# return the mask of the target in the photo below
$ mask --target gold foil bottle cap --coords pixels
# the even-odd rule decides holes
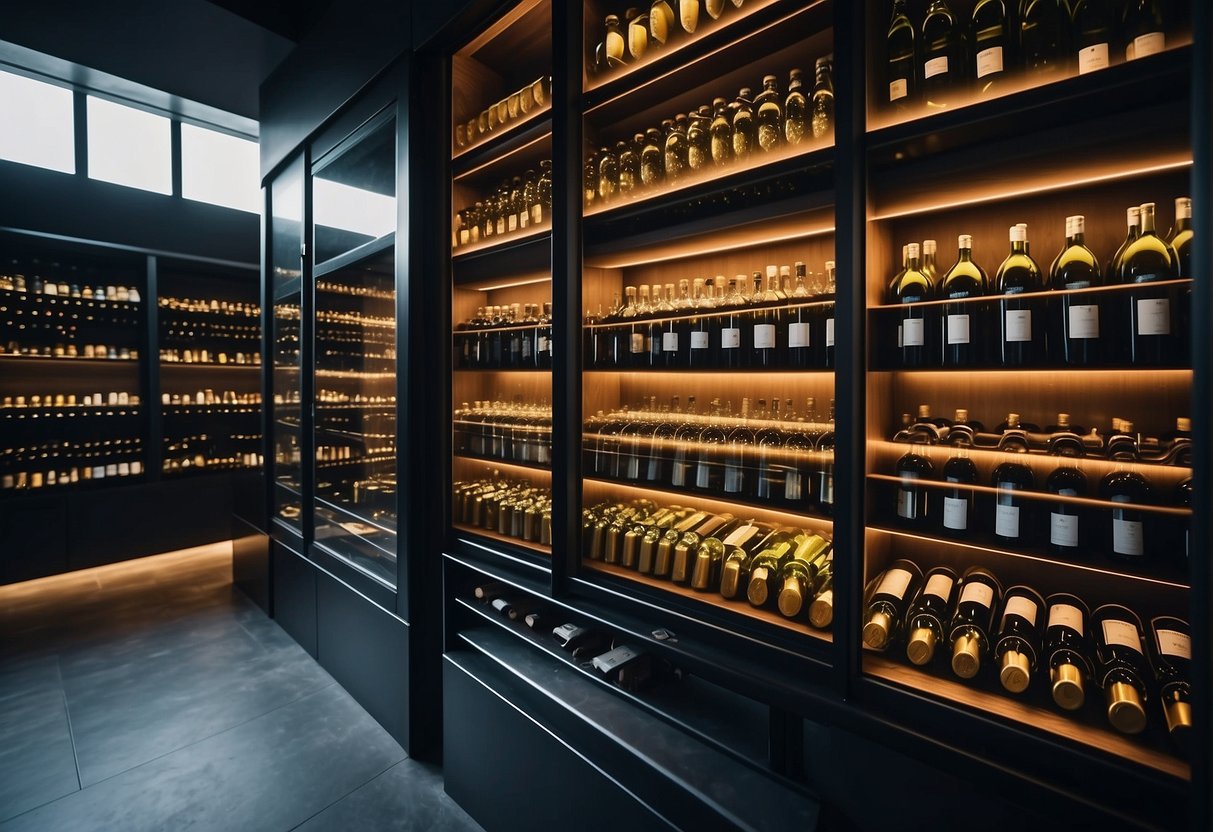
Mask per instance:
[[[933,657],[936,644],[936,636],[934,631],[929,628],[915,628],[911,633],[908,641],[906,650],[907,656],[913,664],[920,666],[928,664]]]
[[[738,561],[728,561],[723,565],[720,590],[720,594],[726,598],[731,599],[737,596],[739,587],[740,567]]]
[[[708,552],[699,552],[696,556],[694,566],[691,577],[691,585],[693,589],[700,590],[707,590],[711,571],[711,558]]]
[[[758,567],[753,570],[747,590],[747,597],[750,603],[755,606],[761,606],[765,604],[768,598],[768,590],[767,581],[769,570],[765,567]]]
[[[970,679],[976,676],[980,669],[981,657],[980,642],[975,636],[964,635],[957,638],[953,643],[952,668],[955,674],[964,679]]]
[[[1002,655],[1000,671],[1000,681],[1004,689],[1012,693],[1021,693],[1027,689],[1031,680],[1030,663],[1027,656],[1021,652],[1010,650]]]
[[[889,635],[892,624],[890,616],[883,612],[876,612],[864,626],[862,634],[864,644],[869,647],[880,650],[884,649],[888,646]]]
[[[832,590],[827,590],[820,595],[810,604],[809,613],[809,618],[811,625],[822,630],[831,626],[833,616],[832,595]]]
[[[1051,670],[1052,695],[1055,702],[1058,706],[1066,710],[1073,711],[1080,709],[1085,701],[1085,695],[1083,675],[1079,667],[1067,662],[1058,665]]]
[[[804,598],[799,581],[795,576],[790,576],[785,579],[783,587],[778,598],[778,607],[781,613],[786,617],[792,618],[799,614],[803,607]]]
[[[1187,733],[1192,727],[1192,714],[1190,702],[1173,700],[1164,702],[1164,712],[1169,733],[1174,737],[1178,738],[1182,737],[1186,739]]]
[[[1127,734],[1136,734],[1144,730],[1146,723],[1146,716],[1140,693],[1134,686],[1123,682],[1116,682],[1107,687],[1107,713],[1109,721],[1117,730]]]

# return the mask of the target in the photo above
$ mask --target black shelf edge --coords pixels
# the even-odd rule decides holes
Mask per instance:
[[[524,468],[541,472],[551,473],[552,469],[550,465],[528,462],[501,459],[456,452],[452,456],[458,460],[466,460],[471,462],[495,465]]]
[[[469,368],[456,368],[452,371],[457,374],[486,373],[496,374],[501,373],[513,374],[516,373],[528,373],[551,374],[553,370],[546,368],[542,369],[534,368],[505,368],[491,369]]]
[[[451,177],[457,182],[463,176],[540,138],[552,130],[552,118],[550,104],[540,115],[536,115],[519,125],[461,152],[451,159]]]
[[[782,374],[790,376],[819,375],[833,375],[836,371],[832,368],[783,368],[755,367],[733,368],[675,368],[653,367],[619,368],[607,368],[589,367],[582,371],[587,374],[636,374],[640,375],[679,374],[691,375],[745,373],[750,374],[761,373]]]
[[[48,362],[62,363],[69,362],[85,364],[95,366],[106,365],[138,367],[141,359],[135,358],[125,359],[95,358],[59,356],[31,356],[8,353],[0,353],[0,362],[39,362],[43,363]]]
[[[448,528],[448,539],[446,551],[454,555],[499,560],[536,569],[550,575],[552,565],[553,555],[551,551],[543,551],[526,545],[524,541],[514,542],[507,538],[485,530],[484,534],[467,524],[451,524]]]
[[[1114,372],[1123,373],[1193,372],[1193,367],[1180,365],[1168,366],[1147,366],[1124,364],[1089,366],[1081,366],[1062,364],[1025,367],[1009,367],[1002,365],[956,367],[938,366],[910,368],[884,365],[873,361],[867,371],[871,373],[949,373],[961,376],[971,373],[996,373],[1001,374],[1024,373],[1072,373]]]
[[[516,240],[505,240],[500,244],[461,254],[458,249],[452,251],[451,264],[453,282],[456,287],[493,280],[507,281],[511,278],[538,272],[551,273],[552,235],[550,225],[544,232]]]
[[[678,500],[692,503],[697,499],[734,506],[741,510],[755,510],[772,512],[826,524],[833,525],[835,521],[831,515],[802,511],[758,502],[732,498],[721,495],[700,493],[695,491],[681,490],[659,484],[638,483],[619,480],[606,479],[587,475],[585,481],[596,486],[617,486],[658,492],[669,495],[671,502]]]
[[[328,275],[361,262],[379,254],[394,246],[396,241],[396,233],[394,230],[382,236],[362,244],[355,248],[323,262],[313,266],[312,271],[313,280],[317,280]]]

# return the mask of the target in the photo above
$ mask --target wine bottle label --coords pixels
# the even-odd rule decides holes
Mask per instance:
[[[889,85],[889,101],[893,102],[906,97],[908,94],[908,80],[904,78],[892,80]]]
[[[1130,521],[1118,519],[1113,519],[1113,548],[1115,553],[1122,555],[1139,557],[1144,554],[1142,523],[1138,521]]]
[[[799,501],[802,497],[802,489],[801,474],[794,469],[787,471],[784,482],[784,498],[788,501]]]
[[[608,32],[606,36],[605,43],[606,47],[605,52],[610,57],[619,60],[623,59],[625,47],[625,43],[622,34],[615,32]]]
[[[740,328],[723,328],[721,331],[721,349],[732,349],[739,348],[740,344]]]
[[[709,463],[701,462],[696,467],[696,487],[702,489],[708,488],[710,484],[710,468]]]
[[[1030,342],[1032,338],[1032,310],[1005,310],[1005,340],[1009,343]]]
[[[829,318],[826,322],[826,327],[825,342],[827,347],[833,347],[835,344],[835,318]]]
[[[506,231],[506,222],[504,217],[499,217],[496,224],[496,235],[503,235]]]
[[[924,66],[923,77],[927,79],[931,78],[937,75],[945,74],[949,71],[947,55],[926,60]]]
[[[757,527],[753,525],[747,525],[736,528],[732,533],[730,533],[722,543],[725,546],[738,546],[747,541],[755,534]]]
[[[1165,629],[1159,629],[1155,631],[1159,654],[1167,656],[1172,656],[1187,659],[1191,659],[1191,644],[1190,635],[1177,631]]]
[[[810,325],[807,323],[790,323],[788,329],[788,344],[789,348],[802,348],[810,346]]]
[[[901,345],[904,347],[923,346],[925,342],[925,320],[922,318],[907,318],[903,320]]]
[[[1079,608],[1070,604],[1058,603],[1050,608],[1047,627],[1064,626],[1076,631],[1080,637],[1084,635],[1083,614]]]
[[[517,216],[518,228],[525,229],[529,226],[530,210],[522,210]]]
[[[1030,598],[1020,595],[1016,595],[1008,600],[1005,608],[1000,629],[1005,629],[1007,618],[1012,615],[1017,615],[1027,621],[1030,626],[1035,626],[1038,614],[1038,605]]]
[[[988,608],[992,605],[993,599],[993,588],[984,583],[974,581],[966,584],[961,593],[958,603],[975,603]]]
[[[679,347],[679,342],[678,333],[674,332],[664,332],[662,335],[662,348],[663,352],[677,352]]]
[[[1137,334],[1144,336],[1170,335],[1170,304],[1168,298],[1158,299],[1140,299],[1136,300],[1137,318]]]
[[[977,53],[976,60],[977,77],[981,78],[987,75],[1003,71],[1003,49],[1000,45],[982,50]]]
[[[1078,547],[1078,516],[1052,513],[1050,517],[1050,544],[1065,547]]]
[[[709,333],[706,331],[692,331],[690,346],[692,350],[708,349],[710,345]]]
[[[1071,339],[1099,339],[1099,307],[1094,305],[1084,305],[1082,306],[1070,306],[1068,312],[1068,320]]]
[[[1139,634],[1136,626],[1129,622],[1110,619],[1102,622],[1102,628],[1105,642],[1110,646],[1121,646],[1133,649],[1140,653],[1143,652]]]
[[[531,225],[537,225],[543,222],[543,208],[542,203],[536,203],[530,208],[531,218]]]
[[[470,241],[470,234],[468,229],[459,229],[459,241],[460,245],[467,245]]]
[[[538,342],[538,352],[542,353],[547,352],[549,342],[547,337],[543,336],[539,336],[537,340]]]
[[[943,524],[945,528],[955,530],[967,530],[968,500],[963,498],[943,497]]]
[[[903,569],[892,569],[885,574],[876,590],[876,594],[883,594],[898,598],[903,598],[913,577],[912,573]]]
[[[515,232],[518,228],[518,219],[516,214],[510,214],[508,218],[508,232]]]
[[[916,491],[904,489],[899,489],[897,500],[897,513],[899,517],[906,519],[916,519],[918,515],[916,509]]]
[[[954,585],[954,581],[949,575],[942,573],[936,573],[929,578],[922,594],[934,596],[946,603],[950,598]]]
[[[1020,533],[1020,508],[1016,506],[996,505],[995,528],[996,535],[1007,538],[1018,538]]]
[[[1152,32],[1137,37],[1128,45],[1126,57],[1131,60],[1142,58],[1162,52],[1165,48],[1165,35],[1161,32]]]
[[[742,490],[743,479],[741,467],[735,464],[727,464],[724,473],[724,492],[733,494],[738,493]]]
[[[1109,46],[1106,42],[1081,48],[1078,53],[1078,67],[1079,75],[1106,68],[1110,65],[1109,56]]]
[[[949,314],[947,317],[947,342],[949,345],[956,344],[966,344],[970,343],[970,316],[967,314]]]
[[[645,352],[644,339],[644,335],[641,333],[632,333],[630,343],[630,351],[634,354]]]
[[[774,324],[758,324],[753,327],[754,349],[773,349],[776,344],[776,332]]]

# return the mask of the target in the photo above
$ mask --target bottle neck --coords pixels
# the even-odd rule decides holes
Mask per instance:
[[[1011,255],[1026,255],[1026,242],[1019,240],[1011,240]]]

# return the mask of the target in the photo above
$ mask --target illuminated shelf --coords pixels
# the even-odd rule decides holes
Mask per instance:
[[[171,468],[165,467],[162,471],[162,476],[166,478],[178,478],[195,475],[226,473],[237,471],[258,471],[263,470],[261,466],[236,463],[208,463],[202,466],[192,465],[188,467]]]
[[[0,353],[0,360],[13,363],[24,362],[76,362],[95,365],[102,364],[125,365],[137,364],[140,359],[136,357],[128,358],[88,358],[80,356],[75,357],[59,356],[42,356],[22,355],[14,353]]]
[[[488,138],[456,151],[452,158],[452,173],[456,180],[466,175],[470,175],[501,159],[508,159],[515,153],[551,134],[551,99],[547,103],[512,122],[507,128],[493,130]]]
[[[1045,304],[1048,299],[1087,295],[1101,296],[1167,289],[1193,288],[1194,281],[1190,279],[1175,279],[1150,283],[1105,285],[1069,290],[1051,290],[1011,295],[990,294],[979,297],[956,299],[940,299],[918,302],[911,304],[882,304],[869,306],[869,311],[886,313],[898,310],[905,311],[922,308],[935,308],[947,305],[992,305],[1006,301],[1040,300],[1042,308]]]
[[[258,364],[248,364],[209,362],[182,362],[166,361],[162,360],[160,364],[162,368],[185,369],[204,369],[208,370],[215,369],[259,369],[264,365]]]
[[[143,304],[139,302],[80,298],[27,291],[0,289],[0,301],[21,302],[33,305],[44,303],[51,306],[61,305],[79,308],[94,308],[100,310],[137,312],[142,309]]]
[[[1148,477],[1153,476],[1172,481],[1172,486],[1183,478],[1192,476],[1192,468],[1162,463],[1113,460],[1102,457],[1078,457],[1054,455],[1047,452],[1034,450],[1024,453],[966,446],[902,442],[886,440],[868,440],[868,448],[878,450],[887,461],[889,470],[897,458],[911,451],[938,463],[937,468],[963,450],[975,462],[985,462],[991,465],[1010,460],[1029,466],[1035,474],[1047,475],[1057,467],[1072,466],[1093,474],[1093,480],[1120,469],[1132,470]],[[955,483],[940,483],[946,487],[955,487]],[[876,478],[884,478],[883,475],[871,474]],[[923,484],[930,484],[931,480],[923,480]],[[1056,495],[1048,495],[1049,500]]]
[[[474,258],[495,258],[515,255],[514,249],[519,249],[542,240],[550,245],[551,221],[549,220],[529,228],[525,231],[497,236],[472,244],[451,248],[452,264],[465,262]],[[497,263],[499,270],[502,264]]]
[[[359,465],[372,465],[386,463],[394,463],[397,456],[393,453],[380,455],[358,457],[345,460],[319,461],[314,462],[316,470],[324,470],[354,466]]]
[[[743,599],[735,600],[725,599],[716,592],[701,592],[694,589],[617,565],[589,559],[582,559],[583,569],[611,575],[625,581],[640,584],[698,602],[729,613],[771,625],[828,643],[832,642],[831,631],[813,628],[805,621],[787,618],[770,609],[754,607]]]
[[[552,372],[550,368],[541,369],[531,368],[507,368],[491,369],[469,368],[456,368],[452,371],[457,374],[496,374],[500,373],[511,374],[522,374],[531,373],[548,375]]]
[[[31,420],[44,419],[48,421],[63,419],[100,417],[113,418],[136,416],[141,413],[141,405],[86,406],[82,405],[66,405],[49,408],[25,406],[0,407],[0,418],[7,420]]]
[[[233,405],[229,404],[203,405],[194,405],[170,404],[161,406],[165,415],[234,415],[257,414],[261,412],[261,405]]]
[[[457,460],[483,464],[496,467],[519,469],[520,473],[524,471],[528,472],[535,471],[551,474],[551,464],[545,464],[510,460],[506,460],[455,452],[452,457]]]
[[[863,669],[869,676],[921,693],[926,693],[950,704],[959,704],[1022,729],[1026,727],[1048,734],[1051,741],[1089,747],[1182,780],[1191,779],[1190,766],[1147,740],[1124,737],[1099,721],[1099,708],[1089,706],[1073,715],[1064,715],[1056,710],[1033,705],[1030,700],[1019,700],[903,665],[866,650],[863,656]],[[1148,703],[1150,723],[1157,726],[1161,719],[1161,711],[1153,700]],[[1092,686],[1088,696],[1102,702],[1102,693]]]
[[[545,556],[551,556],[552,550],[550,546],[501,534],[495,531],[463,523],[456,522],[451,524],[452,529],[458,533],[468,534],[499,543],[518,548]]]
[[[829,368],[776,368],[754,367],[732,368],[676,368],[654,367],[607,368],[589,367],[582,371],[587,374],[636,374],[648,377],[665,374],[673,376],[682,375],[727,374],[744,374],[748,377],[753,374],[761,374],[780,377],[781,383],[800,377],[827,375],[833,375],[835,371]]]

